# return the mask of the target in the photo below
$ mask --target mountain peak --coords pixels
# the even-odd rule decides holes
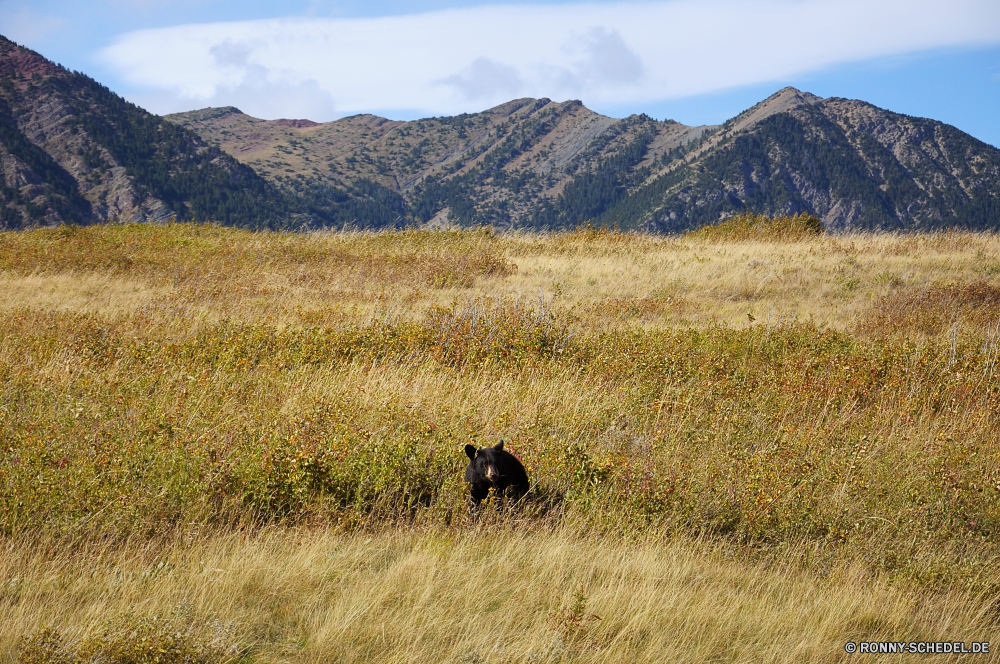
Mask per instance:
[[[638,115],[618,120],[587,109],[579,100],[516,99],[479,113],[402,122],[366,114],[320,123],[304,119],[262,120],[229,105],[156,118],[83,75],[73,73],[16,44],[0,38],[0,228],[20,228],[69,222],[201,220],[258,228],[387,228],[448,218],[449,223],[514,228],[568,228],[584,224],[676,233],[746,211],[774,215],[809,212],[831,230],[872,229],[997,228],[1000,222],[1000,152],[943,123],[891,113],[861,101],[821,97],[788,86],[722,125],[691,127]]]
[[[795,100],[804,103],[816,103],[824,100],[823,98],[805,91],[801,91],[794,87],[790,86],[786,86],[769,97],[764,101],[765,103],[774,100]]]
[[[760,122],[773,115],[785,112],[797,107],[816,104],[825,101],[822,97],[787,86],[727,122],[726,129],[733,131],[740,131]]]
[[[196,122],[214,120],[231,116],[237,116],[250,117],[235,106],[225,106],[221,107],[210,107],[164,116],[168,118],[174,117],[183,118],[188,122]]]

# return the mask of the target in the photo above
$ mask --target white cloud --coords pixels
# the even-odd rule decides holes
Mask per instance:
[[[492,6],[372,19],[283,19],[191,25],[127,33],[99,53],[99,58],[135,86],[147,90],[151,111],[164,112],[230,103],[261,117],[311,117],[317,120],[374,109],[415,109],[430,113],[452,113],[474,110],[518,96],[581,98],[591,104],[619,104],[657,101],[782,79],[834,64],[939,47],[1000,42],[1000,3],[990,0],[675,0],[670,2]]]
[[[440,79],[435,82],[445,86],[451,86],[466,98],[472,100],[494,97],[500,93],[512,98],[524,90],[525,84],[516,68],[511,66],[496,62],[486,57],[480,57],[475,60],[467,67],[457,74]]]

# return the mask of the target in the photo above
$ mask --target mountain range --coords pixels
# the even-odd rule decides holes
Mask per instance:
[[[83,74],[66,70],[28,49],[0,37],[0,228],[13,229],[55,224],[194,219],[256,229],[439,227],[490,225],[501,228],[560,229],[586,224],[665,233],[684,231],[747,211],[775,215],[808,212],[817,216],[828,230],[929,230],[947,227],[1000,230],[1000,151],[945,123],[893,113],[862,101],[819,97],[787,87],[721,125],[687,126],[638,114],[621,120],[594,113],[577,100],[517,99],[483,112],[405,122],[363,114],[321,124],[304,119],[260,120],[231,107],[205,109],[159,117],[135,106]]]

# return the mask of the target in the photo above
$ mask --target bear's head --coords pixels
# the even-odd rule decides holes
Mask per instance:
[[[468,443],[465,447],[465,451],[470,460],[466,473],[466,481],[472,484],[481,484],[485,483],[496,484],[503,474],[504,463],[501,456],[504,444],[502,439],[496,446],[478,449]]]

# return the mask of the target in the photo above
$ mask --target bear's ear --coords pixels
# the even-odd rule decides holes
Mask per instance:
[[[465,452],[470,459],[475,459],[477,453],[477,449],[470,444],[465,445]]]
[[[498,452],[503,450],[504,442],[502,438],[498,444],[494,446],[494,450]]]

